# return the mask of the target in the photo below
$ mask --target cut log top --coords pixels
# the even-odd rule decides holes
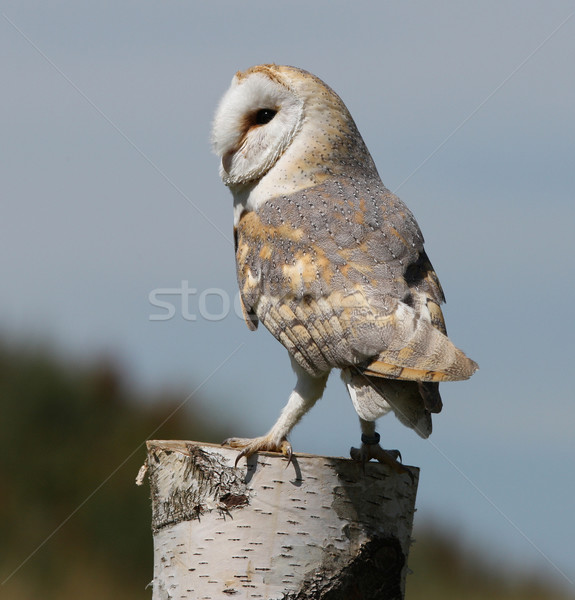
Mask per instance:
[[[154,600],[177,599],[257,598],[268,599],[309,598],[358,600],[402,598],[413,519],[419,470],[409,466],[411,474],[398,475],[379,463],[367,463],[365,468],[348,459],[299,454],[293,457],[291,465],[279,454],[261,453],[234,467],[237,450],[206,443],[179,441],[148,441],[148,459],[139,476],[140,484],[146,469],[149,475],[152,503],[152,528],[154,535]]]

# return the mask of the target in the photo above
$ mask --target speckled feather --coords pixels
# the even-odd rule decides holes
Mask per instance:
[[[473,365],[447,338],[439,304],[443,301],[443,294],[436,276],[423,250],[423,237],[411,213],[404,204],[377,181],[360,181],[338,177],[306,190],[265,202],[256,210],[243,215],[236,230],[238,279],[243,303],[248,315],[254,314],[309,373],[316,376],[335,367],[359,366],[366,374],[419,381],[462,380],[471,374]]]

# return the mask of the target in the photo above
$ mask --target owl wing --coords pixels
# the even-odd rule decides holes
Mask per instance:
[[[359,367],[367,376],[431,382],[469,378],[477,366],[447,338],[440,306],[444,299],[440,284],[423,249],[423,238],[415,220],[405,205],[378,182],[362,182],[351,179],[347,181],[330,180],[313,188],[266,202],[255,211],[244,213],[238,224],[237,266],[241,297],[247,315],[254,314],[288,350],[298,363],[311,374],[316,376],[333,368]]]

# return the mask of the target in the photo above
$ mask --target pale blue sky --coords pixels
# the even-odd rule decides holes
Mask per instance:
[[[488,548],[495,558],[545,570],[575,592],[575,564],[572,558],[575,445],[573,441],[574,395],[570,379],[575,331],[572,308],[575,190],[575,19],[572,2],[348,2],[327,1],[279,3],[263,2],[41,2],[4,0],[0,20],[1,115],[0,330],[6,337],[48,340],[66,355],[89,357],[106,351],[119,359],[139,388],[148,389],[168,384],[182,390],[182,400],[202,383],[200,405],[216,419],[235,424],[233,434],[254,435],[266,432],[286,400],[294,380],[285,351],[264,329],[252,334],[234,313],[217,322],[200,317],[200,294],[210,315],[218,312],[217,297],[204,292],[214,287],[233,300],[236,289],[231,232],[231,196],[217,177],[217,159],[210,152],[210,127],[215,107],[235,71],[264,61],[296,65],[317,74],[339,93],[354,116],[386,185],[408,203],[424,232],[427,250],[445,288],[447,325],[454,342],[480,363],[481,369],[469,382],[443,385],[444,411],[434,419],[434,435],[425,442],[387,416],[378,427],[387,446],[400,448],[407,463],[422,467],[417,520],[432,517],[451,522],[464,538]],[[360,438],[355,414],[339,377],[332,376],[325,396],[291,436],[295,451],[342,455]],[[171,320],[149,320],[163,311],[149,303],[150,291],[180,287],[183,280],[199,292],[189,297],[189,310],[199,315],[196,321],[185,320],[179,309]]]

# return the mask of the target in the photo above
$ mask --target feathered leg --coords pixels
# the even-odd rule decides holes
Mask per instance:
[[[297,376],[297,383],[279,417],[269,432],[264,436],[251,439],[239,438],[228,438],[221,445],[228,445],[234,448],[243,448],[236,459],[236,465],[242,456],[249,457],[255,453],[261,451],[281,452],[290,461],[292,454],[292,447],[287,439],[287,435],[300,420],[312,407],[322,395],[328,379],[329,372],[319,377],[312,377],[305,371],[292,359],[292,364]]]
[[[375,428],[375,420],[393,410],[403,423],[413,428],[425,437],[431,430],[431,422],[429,414],[426,410],[416,382],[398,382],[380,378],[376,379],[368,377],[358,370],[344,369],[342,373],[342,378],[346,384],[351,398],[359,417],[362,434],[362,443],[360,448],[351,448],[350,454],[353,459],[364,464],[373,458],[387,465],[396,473],[411,473],[397,461],[402,459],[399,450],[385,450],[379,445],[380,437]]]
[[[389,466],[395,471],[399,473],[404,473],[408,471],[397,461],[402,459],[399,450],[386,450],[381,447],[379,443],[380,437],[375,428],[375,422],[365,420],[360,417],[360,425],[362,433],[362,443],[360,448],[350,448],[350,455],[352,459],[363,463],[367,462],[373,458]]]

